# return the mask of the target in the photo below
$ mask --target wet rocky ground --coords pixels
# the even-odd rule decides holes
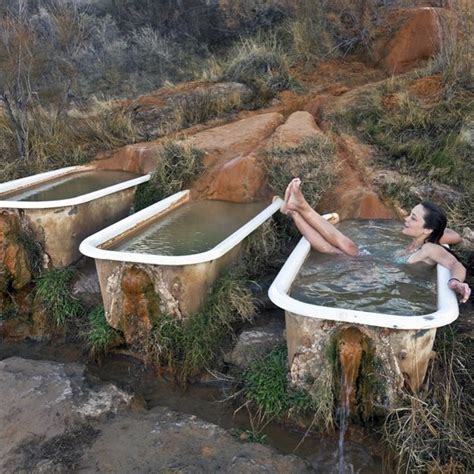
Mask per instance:
[[[11,357],[0,362],[0,453],[0,472],[40,472],[44,473],[71,472],[177,472],[182,473],[223,472],[243,473],[251,472],[300,473],[313,471],[308,462],[295,456],[278,454],[273,448],[255,443],[243,443],[237,440],[227,431],[214,424],[206,422],[193,415],[187,415],[161,406],[147,411],[142,401],[111,384],[98,383],[85,375],[85,366],[75,363],[63,363],[23,359],[19,357]]]

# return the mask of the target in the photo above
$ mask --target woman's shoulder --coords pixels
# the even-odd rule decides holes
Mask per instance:
[[[443,245],[428,242],[423,244],[420,250],[424,253],[428,254],[437,253],[444,253],[448,251],[442,246]]]

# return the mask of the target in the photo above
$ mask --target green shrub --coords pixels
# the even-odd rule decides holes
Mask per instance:
[[[120,334],[113,328],[109,325],[105,317],[104,307],[100,306],[93,309],[88,316],[89,327],[83,334],[90,351],[95,355],[106,353],[109,348],[120,339]]]
[[[188,380],[206,368],[210,367],[224,340],[233,334],[233,324],[239,320],[248,320],[253,317],[255,310],[251,294],[247,287],[245,278],[234,270],[220,277],[213,287],[203,307],[197,314],[193,315],[182,321],[168,315],[162,315],[154,324],[150,338],[145,345],[147,354],[150,359],[166,365],[175,372],[178,380],[184,384]]]
[[[80,301],[72,295],[69,286],[74,276],[74,269],[70,267],[69,268],[54,270],[46,273],[40,276],[36,279],[35,302],[39,304],[44,308],[47,318],[57,326],[63,326],[70,320],[79,316],[83,313],[84,309]]]
[[[139,186],[135,195],[135,210],[140,210],[170,195],[182,190],[185,184],[196,178],[203,170],[203,152],[185,143],[171,142],[166,142],[163,145],[156,158],[156,167],[149,182]]]
[[[301,414],[314,414],[313,424],[323,425],[328,421],[324,417],[328,414],[319,410],[320,401],[316,399],[303,389],[297,389],[290,386],[288,380],[288,362],[286,345],[281,345],[276,347],[265,356],[252,362],[248,369],[241,375],[242,397],[244,403],[249,409],[254,433],[258,434],[268,422],[276,418],[291,417]]]

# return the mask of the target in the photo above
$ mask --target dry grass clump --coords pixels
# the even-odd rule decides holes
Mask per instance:
[[[275,39],[266,40],[250,39],[244,39],[229,52],[229,61],[224,65],[222,79],[242,83],[250,87],[256,94],[255,105],[263,104],[273,97],[277,92],[294,87],[296,85],[290,74],[288,60],[286,54]]]
[[[335,155],[336,149],[330,139],[324,136],[307,139],[297,146],[291,147],[276,147],[269,151],[264,162],[270,188],[279,196],[283,196],[286,188],[291,179],[298,177],[302,180],[306,197],[311,207],[315,208],[322,195],[332,183],[337,174]]]
[[[184,185],[199,175],[204,170],[203,159],[204,153],[185,142],[181,143],[170,141],[164,143],[156,157],[156,167],[151,177],[150,181],[140,186],[135,195],[135,210],[140,210],[162,199],[183,189]]]
[[[185,384],[205,369],[210,368],[219,353],[224,341],[233,336],[233,325],[240,320],[251,320],[255,313],[255,308],[251,293],[246,284],[246,277],[237,268],[220,277],[213,287],[202,309],[196,314],[189,317],[185,320],[179,320],[172,316],[163,315],[155,322],[149,340],[144,342],[139,349],[144,349],[149,360],[168,367],[174,374],[178,382]]]
[[[63,167],[77,165],[93,159],[98,152],[118,147],[139,141],[141,137],[137,129],[133,124],[131,118],[126,112],[114,108],[111,103],[101,103],[89,115],[83,116],[56,115],[41,107],[33,108],[28,116],[28,128],[25,158],[19,159],[14,139],[14,132],[8,122],[0,112],[0,148],[3,153],[4,161],[0,179],[4,181]]]
[[[474,380],[469,370],[474,360],[474,354],[470,337],[454,333],[450,327],[437,336],[435,347],[438,355],[428,376],[430,389],[419,396],[407,396],[405,407],[393,410],[387,417],[384,428],[384,439],[392,452],[386,459],[387,468],[394,472],[424,473],[429,472],[449,473],[472,472],[474,468],[472,453],[474,438],[472,430],[474,420],[473,409]]]
[[[203,89],[191,94],[184,94],[177,102],[169,118],[166,118],[160,126],[161,131],[160,135],[164,135],[168,133],[186,128],[199,123],[203,123],[207,121],[221,116],[235,110],[239,110],[243,107],[244,103],[241,91],[235,91],[231,93],[224,93],[220,94],[214,90]]]
[[[454,5],[456,16],[450,17],[446,16],[441,19],[441,25],[443,33],[443,40],[441,45],[441,49],[432,63],[431,68],[432,72],[442,72],[444,83],[444,89],[446,96],[450,97],[456,90],[472,88],[473,80],[473,67],[471,58],[474,47],[474,38],[472,34],[474,24],[472,10],[467,3],[459,2]]]
[[[355,2],[350,2],[343,0],[323,0],[319,1],[307,0],[295,0],[293,4],[291,19],[286,23],[290,39],[289,46],[297,60],[302,60],[306,63],[328,57],[348,54],[357,48],[362,46],[370,55],[373,38],[376,34],[376,30],[381,19],[381,9],[379,4],[372,0],[363,0]]]

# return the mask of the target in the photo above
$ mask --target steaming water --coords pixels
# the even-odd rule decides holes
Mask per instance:
[[[122,171],[102,170],[91,170],[82,172],[74,173],[55,179],[49,180],[44,183],[29,187],[19,193],[11,193],[4,199],[12,201],[52,201],[72,198],[95,191],[132,179],[136,178],[140,175]]]
[[[177,256],[194,254],[204,252],[211,249],[255,216],[267,206],[263,203],[233,203],[221,201],[201,201],[185,204],[151,224],[145,229],[129,239],[115,246],[113,250],[135,253],[140,253]]]
[[[307,303],[325,306],[401,315],[422,315],[436,311],[436,271],[434,267],[423,264],[401,264],[396,261],[397,252],[401,251],[410,243],[410,239],[401,234],[402,225],[399,221],[355,220],[346,220],[337,225],[339,229],[359,245],[362,255],[357,257],[351,257],[343,255],[326,255],[315,252],[311,252],[293,285],[291,293],[294,298]]]

